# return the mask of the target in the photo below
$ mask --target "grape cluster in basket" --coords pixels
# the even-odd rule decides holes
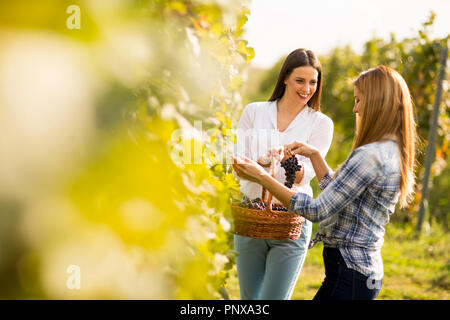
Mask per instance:
[[[240,203],[240,206],[246,208],[261,210],[265,210],[266,208],[266,204],[259,198],[257,198],[252,200],[248,199],[245,200]],[[272,204],[272,210],[277,211],[282,211],[287,212],[288,210],[287,208],[280,204]]]
[[[293,154],[292,156],[282,161],[281,161],[280,165],[285,169],[285,173],[286,179],[285,186],[289,188],[291,188],[292,187],[296,177],[296,172],[300,170],[301,168],[301,164],[299,164],[297,159]]]
[[[252,209],[265,210],[265,203],[259,198],[258,198],[251,200],[247,198],[248,199],[243,200],[240,204],[241,207],[248,208]]]

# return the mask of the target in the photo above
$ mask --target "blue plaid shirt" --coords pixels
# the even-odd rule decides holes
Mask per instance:
[[[354,150],[339,171],[334,180],[332,180],[333,171],[329,171],[319,182],[319,187],[324,191],[315,199],[303,193],[297,193],[292,196],[289,211],[297,213],[314,222],[320,222],[316,238],[311,241],[312,246],[316,241],[323,241],[325,247],[339,248],[347,267],[374,279],[381,279],[383,275],[383,264],[381,256],[381,248],[384,241],[385,226],[389,221],[389,216],[393,213],[400,194],[400,157],[396,142],[392,140],[367,144]]]

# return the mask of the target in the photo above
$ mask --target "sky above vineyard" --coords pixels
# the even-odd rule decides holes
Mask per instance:
[[[384,39],[389,39],[392,32],[399,39],[415,36],[421,27],[421,23],[427,20],[432,9],[437,15],[433,28],[432,36],[443,37],[450,33],[450,0],[379,0],[375,1],[347,0],[317,0],[313,1],[295,0],[252,0],[250,9],[251,13],[247,24],[245,37],[255,50],[255,58],[250,62],[253,66],[266,68],[270,67],[279,59],[295,49],[302,47],[310,49],[319,54],[324,54],[334,47],[349,44],[358,53],[362,52],[363,44],[374,35]]]

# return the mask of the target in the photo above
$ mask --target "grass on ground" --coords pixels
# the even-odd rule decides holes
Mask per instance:
[[[391,223],[386,226],[385,241],[382,250],[382,256],[384,264],[384,272],[383,285],[377,300],[424,300],[428,299],[443,300],[450,300],[450,233],[446,233],[436,224],[430,230],[424,231],[419,239],[414,239],[412,225],[403,225],[396,223]],[[322,254],[323,244],[319,243],[309,251],[292,297],[293,300],[308,300],[312,299],[320,286],[325,276],[324,271]],[[239,288],[235,268],[226,286],[231,299],[239,299]],[[313,236],[318,226],[314,224]]]

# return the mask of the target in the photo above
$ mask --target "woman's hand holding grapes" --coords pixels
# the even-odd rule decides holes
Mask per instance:
[[[313,146],[308,144],[296,141],[296,142],[289,144],[285,145],[284,149],[285,157],[289,157],[296,154],[310,158],[318,154],[319,154],[319,150]]]

